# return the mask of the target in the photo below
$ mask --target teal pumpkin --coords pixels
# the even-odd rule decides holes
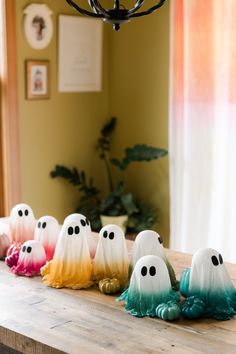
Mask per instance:
[[[199,318],[203,316],[206,310],[206,304],[199,298],[195,296],[191,296],[186,299],[181,309],[183,316],[189,319],[195,319]]]
[[[167,303],[163,303],[157,306],[156,309],[156,316],[164,320],[168,320],[171,321],[179,318],[180,316],[181,311],[179,305],[176,303],[172,301],[168,301]]]
[[[189,296],[188,295],[189,283],[190,274],[190,270],[189,268],[185,268],[182,273],[181,275],[179,289],[181,294],[185,297]]]

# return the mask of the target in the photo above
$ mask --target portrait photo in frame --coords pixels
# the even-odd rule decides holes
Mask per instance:
[[[33,48],[38,50],[46,48],[50,44],[52,37],[53,33],[53,29],[52,12],[49,7],[45,4],[29,4],[24,10],[24,30],[25,36],[29,45]]]
[[[26,62],[26,99],[48,99],[49,97],[49,61],[43,60],[45,61],[41,61],[29,60],[27,61]]]

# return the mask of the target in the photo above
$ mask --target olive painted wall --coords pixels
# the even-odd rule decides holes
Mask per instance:
[[[169,7],[168,3],[154,14],[135,20],[128,24],[123,25],[119,33],[115,33],[109,25],[104,25],[104,36],[103,91],[99,93],[59,93],[57,89],[57,23],[59,14],[76,14],[63,0],[45,0],[40,2],[48,4],[53,11],[54,33],[52,43],[45,50],[33,50],[27,43],[24,37],[22,12],[25,6],[35,1],[15,0],[17,19],[17,33],[20,127],[21,173],[22,181],[22,201],[30,204],[34,210],[37,218],[48,213],[56,216],[60,221],[77,206],[78,196],[75,189],[62,180],[52,180],[49,176],[49,171],[58,163],[70,166],[75,165],[84,169],[93,176],[100,187],[106,188],[106,177],[94,149],[99,130],[105,119],[113,115],[118,116],[118,124],[112,147],[113,156],[121,157],[123,149],[136,143],[144,143],[166,148],[168,144],[168,80],[169,58]],[[169,231],[168,157],[151,163],[134,164],[126,173],[127,187],[142,199],[153,204],[159,209],[160,223],[156,228],[168,243]],[[30,101],[25,99],[25,75],[24,64],[26,59],[46,59],[50,61],[50,79],[51,87],[49,100]]]
[[[119,121],[114,141],[114,155],[121,157],[124,148],[137,143],[144,143],[168,149],[168,103],[169,57],[169,1],[155,13],[135,20],[122,26],[119,33],[110,30],[110,61],[109,82],[110,86],[109,93],[110,113],[118,117]],[[160,221],[157,228],[167,244],[169,236],[169,194],[168,157],[156,161],[144,163],[137,163],[130,167],[126,174],[127,186],[132,191],[140,198],[155,205],[159,210]]]
[[[52,41],[48,47],[42,50],[35,50],[28,45],[23,32],[23,8],[34,1],[16,0],[17,36],[18,78],[20,133],[21,179],[22,187],[22,201],[30,204],[35,212],[36,218],[47,214],[56,216],[62,222],[65,216],[74,210],[78,202],[78,194],[75,189],[62,180],[49,178],[49,173],[56,163],[71,166],[77,165],[96,177],[99,183],[104,177],[100,174],[96,176],[99,162],[94,153],[96,139],[102,123],[107,119],[108,105],[108,73],[107,52],[108,46],[107,27],[104,33],[104,44],[103,91],[99,93],[59,93],[57,80],[58,62],[57,50],[58,34],[57,27],[59,14],[75,15],[76,13],[68,6],[64,0],[45,0],[41,2],[49,5],[53,12],[54,33]],[[50,100],[25,100],[25,61],[30,59],[38,60],[45,59],[50,61]]]

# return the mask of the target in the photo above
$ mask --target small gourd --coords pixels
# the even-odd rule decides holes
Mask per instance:
[[[182,315],[188,319],[196,319],[200,317],[205,313],[206,307],[205,303],[202,300],[195,296],[192,296],[187,298],[182,306]]]
[[[121,285],[119,280],[115,278],[106,278],[101,280],[100,279],[98,286],[99,284],[99,289],[102,293],[107,294],[111,294],[116,293],[121,289]]]
[[[168,301],[167,303],[162,303],[156,307],[156,316],[164,320],[166,320],[171,321],[179,318],[181,313],[180,308],[178,304],[172,301]]]

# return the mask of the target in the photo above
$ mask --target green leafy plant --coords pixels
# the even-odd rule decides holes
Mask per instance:
[[[128,231],[135,232],[139,232],[145,229],[151,228],[157,219],[157,211],[153,207],[135,199],[132,193],[126,191],[124,177],[115,184],[112,173],[112,165],[118,169],[122,173],[126,170],[131,163],[156,160],[167,155],[167,150],[141,144],[138,144],[132,147],[125,149],[125,155],[123,159],[110,158],[111,142],[111,138],[116,126],[117,120],[113,117],[102,128],[97,142],[96,149],[101,159],[104,163],[107,175],[109,190],[108,195],[104,198],[101,197],[101,190],[95,187],[92,178],[87,179],[85,171],[79,171],[76,167],[68,168],[57,164],[54,169],[50,174],[52,178],[60,177],[65,179],[71,184],[78,188],[80,196],[79,205],[76,211],[85,215],[90,219],[93,230],[98,230],[101,228],[100,215],[107,215],[111,216],[128,215],[128,220],[127,225]]]

